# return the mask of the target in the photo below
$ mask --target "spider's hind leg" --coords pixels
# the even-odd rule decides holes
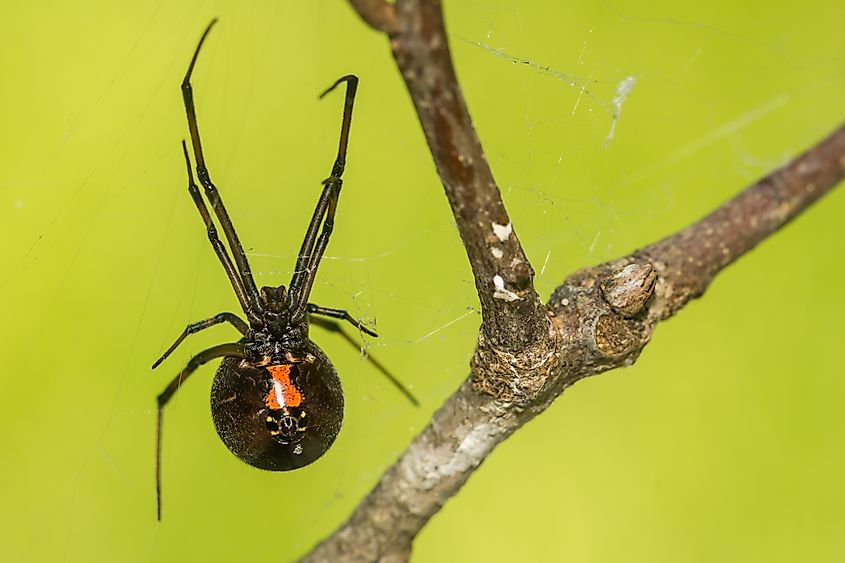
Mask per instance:
[[[156,459],[156,480],[157,514],[158,520],[161,520],[161,454],[163,411],[166,405],[183,383],[199,366],[219,357],[232,357],[246,359],[247,355],[243,345],[239,343],[228,343],[212,347],[194,356],[183,370],[177,375],[157,398],[157,406]]]
[[[421,405],[418,400],[406,386],[395,376],[379,361],[367,352],[366,357],[369,362],[390,381],[393,386],[398,390],[415,406]],[[337,333],[352,346],[360,350],[360,346],[343,328],[334,318],[326,319],[327,318],[312,317],[311,323],[319,326],[329,331]],[[348,314],[344,311],[333,309],[327,309],[330,311],[339,311]]]

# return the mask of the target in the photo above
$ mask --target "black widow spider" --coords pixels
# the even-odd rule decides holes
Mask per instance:
[[[320,99],[343,83],[347,85],[338,153],[329,177],[322,181],[323,189],[302,243],[289,286],[256,288],[245,253],[218,192],[211,180],[203,156],[190,78],[204,40],[217,19],[208,25],[200,39],[181,86],[200,184],[228,242],[234,261],[219,238],[209,211],[194,180],[186,143],[182,143],[188,174],[188,190],[205,224],[208,237],[233,287],[249,323],[229,311],[188,325],[175,341],[153,365],[154,370],[191,334],[227,321],[243,335],[239,341],[214,346],[195,355],[158,397],[156,456],[157,516],[161,519],[161,445],[163,409],[188,376],[200,366],[216,358],[224,357],[213,380],[211,392],[211,413],[218,435],[232,453],[247,463],[261,469],[279,471],[296,469],[312,463],[328,450],[339,432],[343,417],[343,393],[337,373],[325,353],[309,339],[309,315],[319,315],[348,322],[360,331],[374,337],[378,335],[343,310],[323,307],[308,302],[319,264],[333,229],[335,212],[341,187],[353,106],[358,80],[354,75],[343,76],[321,94]],[[419,404],[409,391],[377,362],[369,358],[414,404]],[[334,321],[322,320],[319,324],[338,332],[350,343],[356,344]]]

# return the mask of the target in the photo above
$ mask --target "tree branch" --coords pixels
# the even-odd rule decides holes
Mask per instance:
[[[553,293],[547,306],[541,304],[533,287],[533,272],[514,232],[472,124],[452,67],[439,1],[400,0],[395,4],[396,26],[390,36],[394,56],[411,95],[459,229],[472,268],[482,307],[483,322],[469,377],[445,403],[343,525],[305,557],[305,561],[406,561],[414,538],[433,514],[457,491],[495,446],[544,409],[567,387],[584,377],[633,363],[649,340],[656,324],[674,314],[688,302],[702,294],[718,272],[791,220],[845,177],[845,126],[839,129],[790,164],[760,180],[708,216],[677,233],[622,258],[571,274]],[[350,1],[369,23],[374,2]]]
[[[482,310],[482,334],[495,345],[511,351],[519,350],[547,338],[549,324],[539,297],[533,287],[533,272],[511,223],[473,125],[456,77],[450,54],[439,0],[402,0],[397,2],[398,30],[391,38],[391,45],[397,65],[406,83],[457,224],[472,270]]]
[[[672,316],[691,300],[700,296],[720,271],[783,226],[845,178],[845,125],[841,127],[785,167],[766,176],[693,225],[622,258],[576,272],[568,277],[552,294],[548,306],[556,315],[556,323],[563,328],[567,341],[562,352],[570,363],[574,361],[581,366],[564,377],[566,386],[583,377],[632,363],[648,341],[656,323]],[[580,334],[583,339],[580,345],[591,349],[577,357],[572,334]]]

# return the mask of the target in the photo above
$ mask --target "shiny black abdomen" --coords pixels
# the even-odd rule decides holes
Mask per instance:
[[[276,471],[292,470],[308,465],[323,455],[333,443],[341,427],[344,403],[341,385],[336,372],[326,355],[312,342],[308,341],[307,347],[301,355],[305,360],[292,363],[286,360],[260,365],[232,357],[225,358],[216,373],[211,390],[211,405],[212,417],[219,436],[232,453],[247,463],[261,469]]]

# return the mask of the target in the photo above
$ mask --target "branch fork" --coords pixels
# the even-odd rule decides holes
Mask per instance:
[[[720,271],[791,220],[845,178],[845,125],[783,168],[768,175],[693,225],[624,257],[570,274],[543,305],[533,286],[534,271],[524,253],[474,129],[453,68],[439,0],[349,0],[365,22],[388,36],[393,55],[407,86],[463,241],[481,304],[482,323],[468,378],[446,401],[345,523],[304,557],[302,561],[407,561],[414,537],[499,443],[551,404],[565,389],[582,378],[633,363],[650,339],[656,325],[701,295]]]

